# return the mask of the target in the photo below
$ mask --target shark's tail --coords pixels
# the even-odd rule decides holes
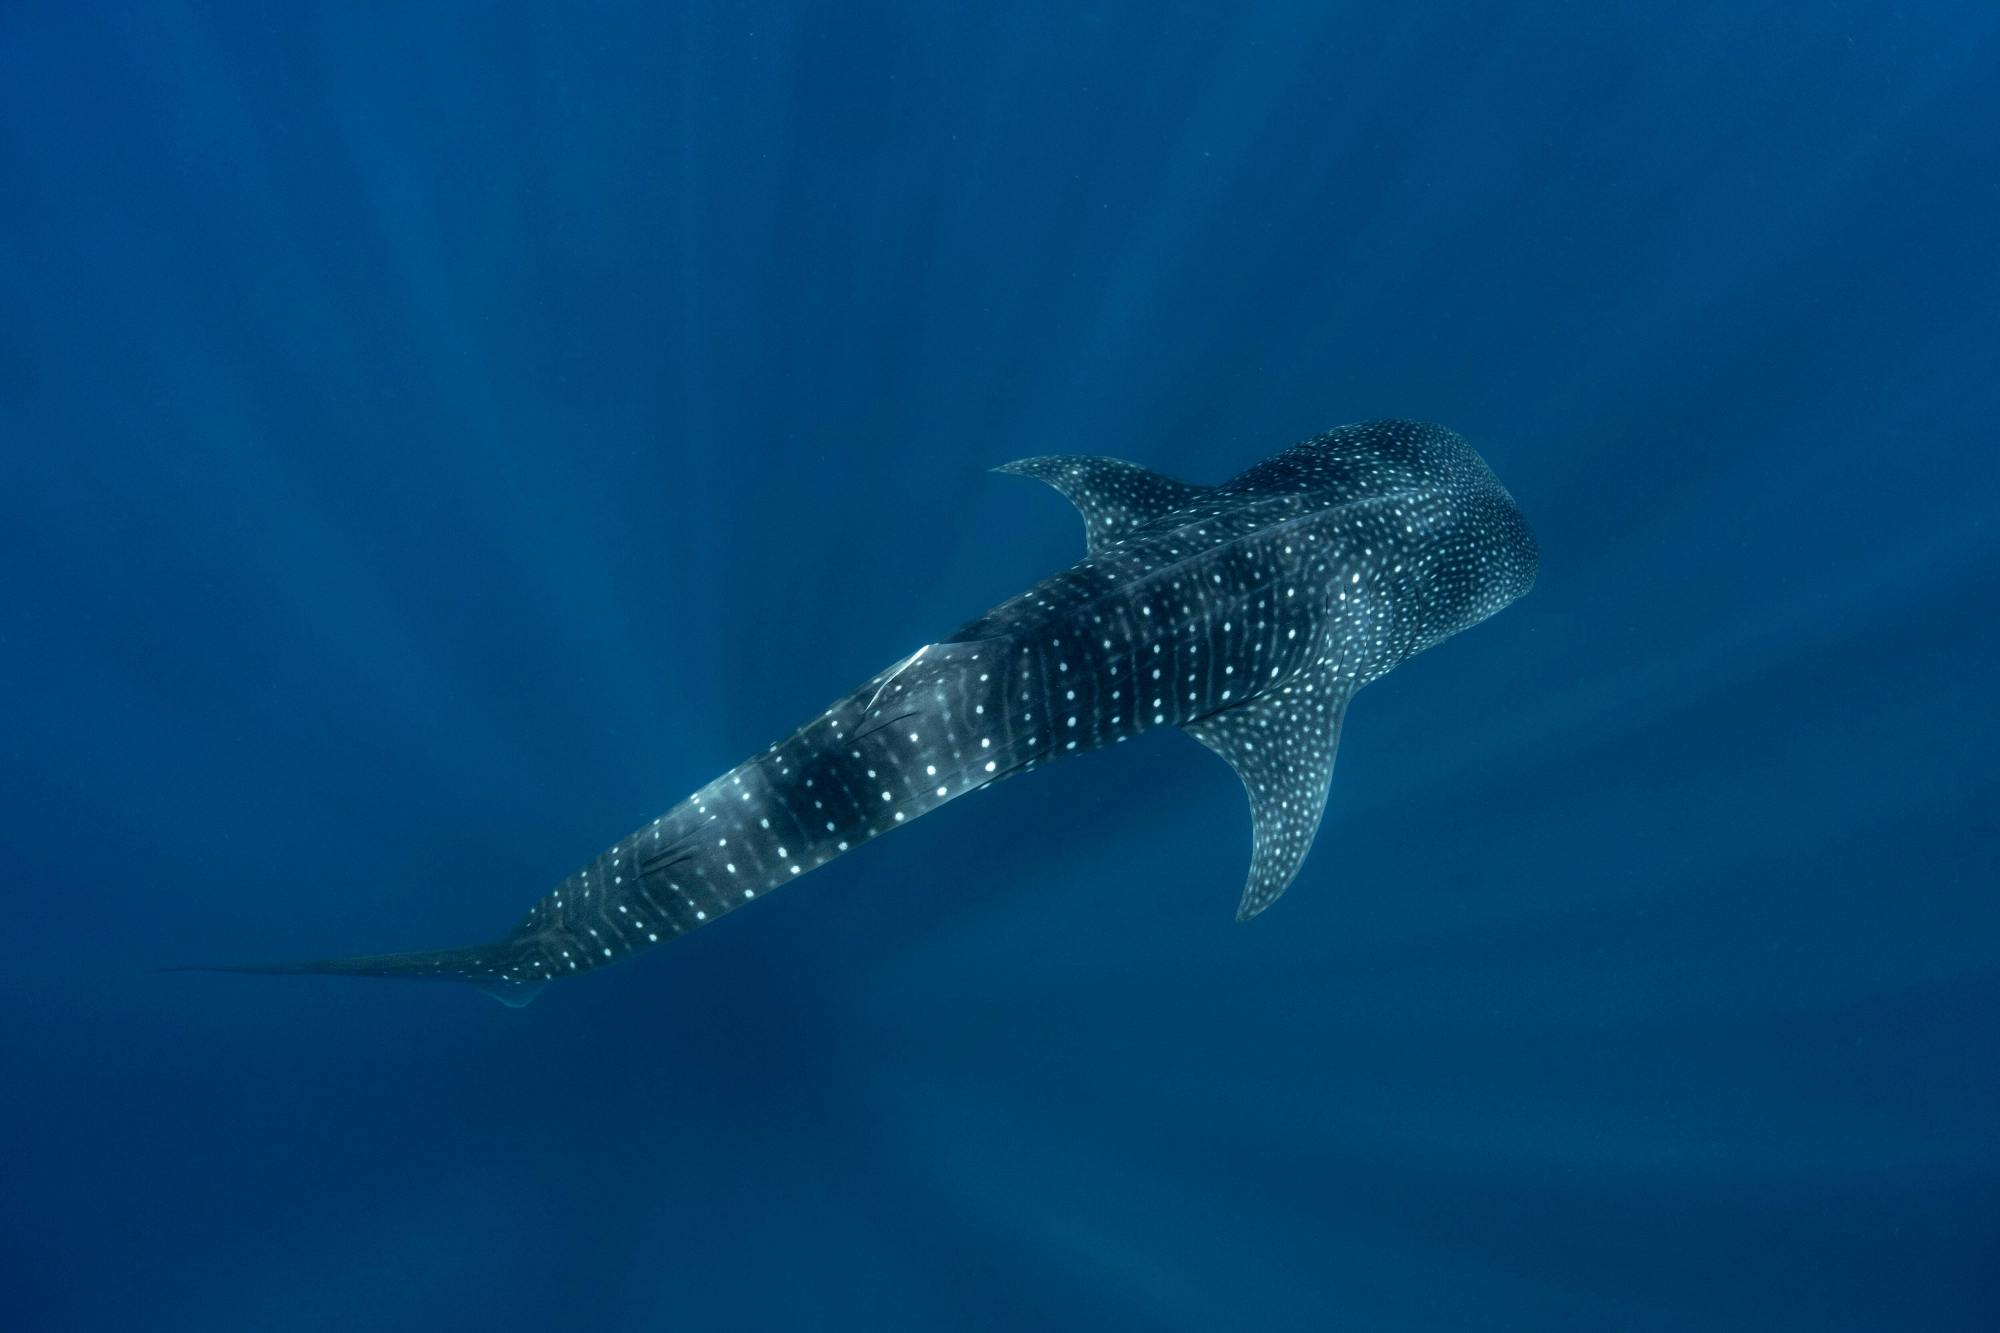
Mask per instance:
[[[1008,691],[1044,664],[1008,639],[957,639],[922,646],[781,741],[699,789],[562,880],[505,938],[471,948],[297,962],[181,969],[276,975],[332,975],[463,981],[516,1008],[529,1002],[547,979],[579,975],[703,927],[793,879],[962,795],[982,789],[1053,754],[1075,751],[1078,740],[1057,752],[1051,730],[1008,722]],[[1013,666],[1017,650],[1030,666]],[[1038,687],[1053,696],[1053,678]],[[1068,662],[1045,664],[1067,673]]]
[[[423,952],[361,956],[287,963],[177,966],[160,969],[173,972],[208,972],[265,975],[327,975],[431,981],[452,981],[470,984],[510,1007],[524,1007],[542,990],[542,980],[523,978],[514,964],[516,942],[509,940],[479,947]]]

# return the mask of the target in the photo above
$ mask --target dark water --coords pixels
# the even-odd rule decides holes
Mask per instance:
[[[1993,685],[1999,588],[2000,12],[1988,3],[1223,6],[24,4],[0,12],[0,718],[4,718],[4,1306],[12,1329],[1984,1329],[2000,1326],[2000,920]],[[1351,712],[1331,809],[1303,878],[1254,925],[1230,924],[1249,844],[1242,791],[1214,757],[1170,734],[1049,770],[943,812],[686,941],[510,1012],[456,988],[149,974],[152,965],[461,944],[504,930],[562,873],[895,658],[1076,556],[1079,524],[1055,496],[984,469],[1022,454],[1099,451],[1212,481],[1329,424],[1398,414],[1448,423],[1480,447],[1537,526],[1544,574],[1532,597],[1365,692]]]

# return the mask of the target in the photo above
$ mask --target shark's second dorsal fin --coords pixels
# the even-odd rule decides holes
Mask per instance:
[[[1210,489],[1172,478],[1127,461],[1108,457],[1065,455],[1022,459],[993,469],[999,473],[1034,477],[1054,487],[1074,504],[1085,521],[1087,549],[1093,552],[1118,540],[1143,523],[1182,506]]]
[[[1231,763],[1249,794],[1253,824],[1253,849],[1251,865],[1236,920],[1247,921],[1275,901],[1295,877],[1312,844],[1325,807],[1343,718],[1351,692],[1330,679],[1321,682],[1297,681],[1223,711],[1183,725],[1183,729]]]
[[[495,979],[475,984],[479,990],[509,1008],[521,1008],[526,1006],[538,996],[546,982],[539,980],[517,980]]]

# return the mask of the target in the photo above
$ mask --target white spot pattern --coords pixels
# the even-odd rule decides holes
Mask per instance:
[[[1058,757],[1124,741],[1153,726],[1180,725],[1230,762],[1246,784],[1253,813],[1253,858],[1238,917],[1254,916],[1282,893],[1306,858],[1324,807],[1342,720],[1353,693],[1415,653],[1483,619],[1529,590],[1537,570],[1535,544],[1511,498],[1463,440],[1438,426],[1383,421],[1335,430],[1262,462],[1220,487],[1193,486],[1111,458],[1034,457],[998,470],[1042,479],[1070,498],[1084,517],[1089,551],[1080,562],[893,665],[793,734],[706,786],[569,877],[505,941],[478,949],[349,961],[348,971],[463,977],[518,1003],[547,977],[600,965],[706,924],[765,891],[947,801]]]

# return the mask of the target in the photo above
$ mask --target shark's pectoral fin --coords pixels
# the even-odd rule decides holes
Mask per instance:
[[[1092,456],[1045,456],[1018,460],[993,469],[997,472],[1038,478],[1058,490],[1076,506],[1085,521],[1087,548],[1093,552],[1118,539],[1149,520],[1185,505],[1211,488],[1184,482],[1120,459]]]
[[[1253,821],[1253,854],[1236,919],[1246,921],[1277,900],[1295,876],[1310,849],[1325,806],[1343,718],[1350,692],[1338,684],[1298,682],[1183,726],[1185,730],[1230,763],[1248,791]]]

